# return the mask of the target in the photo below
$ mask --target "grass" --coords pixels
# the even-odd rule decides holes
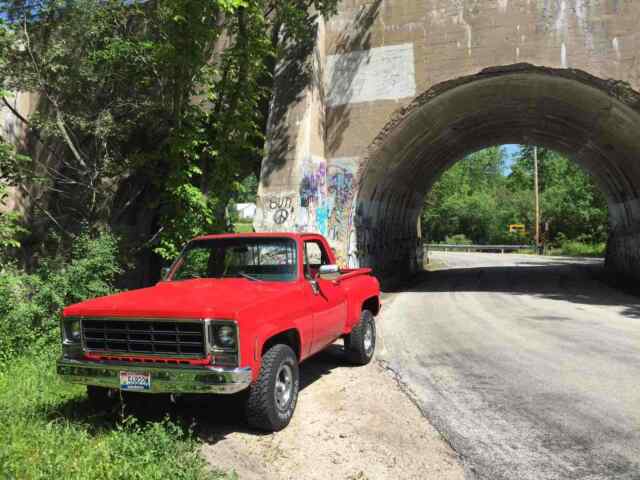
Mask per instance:
[[[550,253],[553,255],[569,256],[584,257],[602,257],[605,255],[606,247],[606,243],[591,244],[575,241],[566,241],[558,248],[552,249]]]
[[[236,233],[250,233],[254,231],[253,229],[253,225],[251,222],[247,223],[241,222],[236,222],[234,225],[234,229]]]
[[[133,480],[138,479],[217,480],[227,478],[223,475],[207,470],[205,462],[198,453],[198,443],[190,431],[166,418],[155,421],[143,421],[120,412],[96,412],[87,402],[84,387],[65,384],[55,374],[55,352],[40,351],[18,358],[1,368],[0,376],[0,478],[25,480],[58,478],[77,479]]]

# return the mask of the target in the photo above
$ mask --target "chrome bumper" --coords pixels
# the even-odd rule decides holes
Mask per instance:
[[[251,384],[252,376],[251,368],[228,368],[204,366],[200,367],[181,365],[155,365],[147,364],[141,365],[129,363],[92,361],[64,358],[60,358],[57,363],[57,373],[64,379],[70,382],[105,387],[115,389],[120,389],[119,371],[151,373],[151,378],[150,390],[140,391],[146,393],[200,393],[231,394],[244,390]]]

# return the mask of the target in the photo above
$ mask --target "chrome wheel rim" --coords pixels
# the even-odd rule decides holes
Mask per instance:
[[[293,371],[290,365],[286,364],[282,364],[278,370],[276,377],[274,396],[275,396],[275,402],[279,410],[286,410],[290,402],[293,391]]]
[[[367,355],[370,356],[373,350],[374,338],[374,332],[372,324],[369,322],[367,322],[365,328],[363,343],[364,348]]]

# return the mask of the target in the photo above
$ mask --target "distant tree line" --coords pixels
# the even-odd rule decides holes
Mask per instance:
[[[474,243],[488,244],[532,242],[535,230],[533,147],[524,146],[509,160],[503,148],[493,147],[472,154],[457,163],[444,173],[427,196],[421,222],[424,238],[431,242],[442,242],[456,237],[459,242],[463,237]],[[545,241],[550,244],[561,244],[568,240],[594,244],[606,242],[608,213],[606,199],[590,175],[581,169],[576,163],[549,149],[538,148],[539,180],[542,231],[548,225],[548,231],[544,233]],[[526,236],[509,233],[508,228],[509,224],[525,224]]]

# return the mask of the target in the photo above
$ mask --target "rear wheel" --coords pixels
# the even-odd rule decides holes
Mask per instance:
[[[350,361],[358,365],[365,365],[369,363],[373,357],[375,349],[376,337],[376,331],[374,318],[372,313],[368,310],[363,310],[358,324],[352,329],[351,333],[345,336],[344,341],[345,349]]]
[[[299,372],[297,358],[290,346],[279,344],[270,348],[263,356],[259,375],[255,382],[251,385],[245,407],[247,420],[252,427],[267,431],[278,431],[287,426],[293,415],[296,406],[299,389]]]

